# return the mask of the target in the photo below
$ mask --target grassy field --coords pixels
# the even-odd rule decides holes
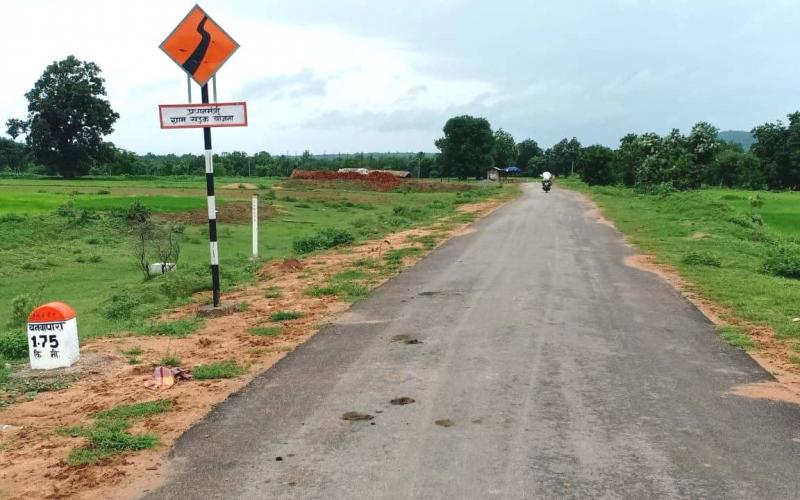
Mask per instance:
[[[645,253],[654,255],[658,261],[670,265],[689,281],[694,290],[730,310],[734,317],[755,324],[771,327],[780,338],[800,339],[800,323],[791,321],[800,315],[800,223],[800,193],[778,193],[712,189],[668,194],[659,196],[639,194],[630,189],[611,187],[590,187],[576,180],[561,179],[560,185],[587,193],[603,208],[604,212],[629,239]],[[729,328],[721,333],[733,343],[747,343],[734,331]]]
[[[65,301],[76,309],[81,337],[90,337],[123,331],[157,334],[162,327],[150,325],[148,319],[164,309],[188,300],[192,293],[209,288],[205,183],[203,177],[154,179],[103,179],[70,181],[26,179],[0,179],[0,323],[0,352],[3,352],[3,332],[17,331],[27,302]],[[223,289],[252,280],[256,265],[250,261],[251,233],[247,204],[254,193],[261,195],[262,210],[272,215],[260,225],[260,255],[263,260],[292,256],[325,247],[331,237],[359,240],[377,237],[388,232],[430,222],[438,217],[455,214],[457,205],[497,194],[502,190],[475,186],[469,191],[419,192],[413,189],[388,192],[369,191],[352,184],[315,184],[310,181],[281,183],[274,179],[218,179],[219,247]],[[125,209],[138,199],[159,218],[175,218],[185,225],[183,249],[177,271],[145,282],[136,266],[130,232],[114,210]],[[237,189],[240,182],[254,183],[259,190]]]

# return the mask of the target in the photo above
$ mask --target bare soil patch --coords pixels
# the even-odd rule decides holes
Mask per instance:
[[[408,237],[433,235],[439,243],[467,226],[440,221],[429,227],[400,232],[344,249],[321,253],[304,260],[290,259],[268,263],[258,273],[260,278],[257,283],[223,295],[223,302],[250,304],[248,308],[225,317],[207,319],[199,333],[183,338],[144,336],[90,340],[82,346],[82,356],[103,360],[100,369],[91,369],[66,389],[40,394],[33,399],[11,406],[0,414],[0,424],[11,426],[10,432],[0,432],[0,498],[17,499],[61,498],[132,498],[156,487],[168,472],[163,466],[170,447],[181,434],[218,404],[316,333],[320,327],[348,309],[350,305],[330,296],[310,297],[305,293],[310,287],[324,284],[331,277],[365,259],[380,260],[385,252],[417,245]],[[59,428],[88,424],[95,413],[123,404],[167,398],[173,402],[171,411],[141,421],[131,431],[155,433],[162,445],[152,450],[116,456],[96,466],[72,466],[65,462],[70,450],[83,444],[85,440],[57,433]],[[156,392],[146,388],[145,384],[164,355],[179,356],[182,368],[191,369],[201,364],[233,360],[247,368],[247,375],[230,379],[179,381],[169,389]],[[200,294],[193,303],[184,306],[167,315],[171,319],[194,316],[203,303],[209,299],[208,294]],[[460,209],[482,217],[506,201],[494,200]],[[303,311],[301,318],[275,323],[269,321],[270,314],[278,311]],[[280,336],[260,336],[249,333],[251,327],[281,326]],[[122,351],[135,347],[142,348],[141,365],[130,365]],[[370,288],[378,286],[391,277],[386,274],[375,274],[369,283]],[[424,257],[425,249],[405,258],[402,264],[410,265]],[[410,338],[403,341],[408,344],[419,342]],[[279,289],[281,294],[267,293]]]
[[[217,210],[217,220],[222,223],[249,223],[252,219],[252,208],[249,202],[230,201],[219,206]],[[169,221],[190,224],[202,224],[208,222],[208,211],[205,207],[199,209],[182,212],[159,214],[161,218]],[[259,205],[258,216],[259,220],[267,220],[274,217],[278,212],[273,205]]]
[[[254,184],[250,183],[230,183],[232,184],[227,184],[220,187],[220,189],[231,190],[257,190],[258,186]]]

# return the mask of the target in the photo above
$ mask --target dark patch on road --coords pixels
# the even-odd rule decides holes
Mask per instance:
[[[440,420],[436,420],[434,423],[439,426],[447,428],[451,427],[455,425],[455,422],[449,419],[442,419]]]
[[[393,399],[389,402],[393,405],[406,405],[411,404],[415,402],[415,400],[409,397],[398,397],[400,398]]]
[[[352,411],[343,414],[341,418],[347,421],[366,421],[374,419],[374,415],[364,414],[357,412]]]

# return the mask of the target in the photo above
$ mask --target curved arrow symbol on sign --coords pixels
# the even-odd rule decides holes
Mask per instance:
[[[186,71],[192,75],[196,72],[205,56],[211,41],[211,36],[205,29],[205,24],[209,18],[205,15],[197,26],[197,31],[201,36],[202,39],[194,51],[182,66]]]

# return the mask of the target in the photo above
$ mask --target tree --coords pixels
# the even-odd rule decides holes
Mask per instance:
[[[642,142],[637,134],[628,134],[620,140],[620,144],[615,157],[614,171],[617,178],[620,181],[626,186],[631,187],[636,183],[636,171],[643,162],[646,156]]]
[[[563,139],[548,150],[548,162],[556,175],[563,176],[568,176],[572,174],[573,170],[577,163],[580,155],[581,145],[579,141],[574,136],[571,140]]]
[[[706,122],[700,122],[694,125],[687,140],[689,150],[693,155],[695,164],[702,166],[707,166],[712,163],[721,146],[718,137],[719,129]]]
[[[67,179],[84,173],[103,151],[103,137],[113,132],[113,125],[119,116],[111,107],[109,102],[101,97],[107,95],[100,68],[92,62],[80,61],[72,55],[65,59],[49,65],[34,86],[25,96],[29,102],[27,120],[8,120],[7,125],[8,133],[13,137],[26,133],[26,141],[37,162],[47,167],[51,173],[59,173]]]
[[[517,165],[519,168],[528,170],[528,175],[537,175],[541,172],[534,172],[530,170],[529,163],[532,158],[541,157],[543,156],[543,152],[536,141],[532,139],[526,139],[517,145],[518,152],[517,161]]]
[[[506,168],[516,161],[519,155],[518,149],[515,141],[512,135],[501,128],[494,133],[494,150],[493,155],[494,165],[498,168]]]
[[[472,177],[481,178],[492,164],[492,155],[494,148],[494,137],[489,122],[484,118],[478,118],[467,115],[450,118],[443,128],[444,136],[435,142],[436,147],[441,151],[442,170],[439,175],[446,176],[452,175],[462,179]]]
[[[6,138],[0,138],[0,170],[8,169],[18,173],[22,172],[28,165],[30,160],[27,149],[25,145]]]
[[[579,160],[580,176],[587,184],[594,185],[607,185],[614,183],[614,176],[612,167],[615,157],[614,151],[602,145],[594,145],[583,149],[581,152]]]

